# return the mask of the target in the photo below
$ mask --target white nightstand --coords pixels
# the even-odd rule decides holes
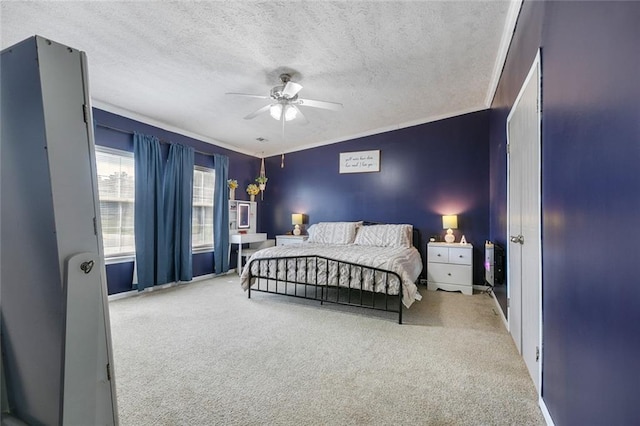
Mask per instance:
[[[299,244],[304,242],[308,239],[308,235],[298,235],[300,236],[292,235],[277,235],[276,238],[276,245],[279,246],[294,244]]]
[[[471,244],[447,243],[429,243],[427,247],[427,272],[428,290],[434,290],[441,289],[451,291],[460,291],[466,295],[473,295],[473,248]]]

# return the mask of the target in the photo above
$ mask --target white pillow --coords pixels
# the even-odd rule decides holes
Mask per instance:
[[[355,238],[357,229],[363,222],[321,222],[311,226],[308,230],[309,237],[307,242],[326,244],[352,244]]]
[[[354,244],[358,245],[369,246],[392,247],[411,247],[412,243],[412,234],[413,226],[406,224],[384,224],[380,225],[362,226],[358,231],[355,239]]]

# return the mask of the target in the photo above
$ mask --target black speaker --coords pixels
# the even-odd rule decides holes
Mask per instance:
[[[491,287],[504,284],[505,280],[505,252],[502,246],[486,240],[485,247],[485,260],[484,264],[485,270],[485,281]]]
[[[494,279],[495,285],[500,285],[504,284],[505,280],[505,271],[506,267],[505,262],[505,251],[503,247],[497,244],[494,244]]]

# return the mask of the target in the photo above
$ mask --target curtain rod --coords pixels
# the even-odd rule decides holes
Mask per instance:
[[[122,133],[130,135],[134,135],[134,132],[103,124],[96,122],[96,126]],[[215,155],[214,154],[201,151],[194,149],[194,152],[204,155],[211,156]],[[173,142],[158,138],[160,142],[160,143],[169,144],[173,143]]]

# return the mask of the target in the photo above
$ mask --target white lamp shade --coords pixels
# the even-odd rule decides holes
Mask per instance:
[[[285,108],[285,120],[288,121],[295,119],[297,116],[297,109],[292,106],[288,105]]]
[[[292,214],[291,216],[293,225],[299,225],[303,224],[303,214]]]
[[[284,105],[277,103],[279,104],[273,104],[270,108],[270,114],[275,120],[280,120],[282,112],[282,108],[285,107],[285,121],[290,121],[296,118],[297,114],[297,109],[289,105]]]
[[[280,116],[282,111],[282,105],[280,104],[275,104],[270,107],[270,114],[274,119],[279,120],[280,120]]]
[[[457,219],[457,215],[443,215],[442,217],[443,229],[457,229],[458,225]]]
[[[292,224],[296,226],[294,226],[293,234],[297,236],[297,235],[301,235],[301,226],[304,222],[305,218],[304,219],[304,214],[296,213],[295,213],[291,215],[292,220]]]

